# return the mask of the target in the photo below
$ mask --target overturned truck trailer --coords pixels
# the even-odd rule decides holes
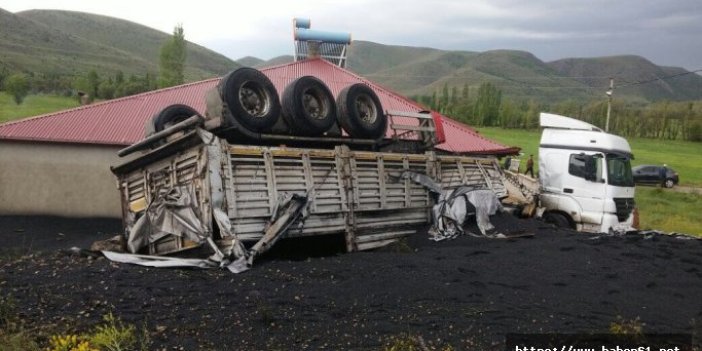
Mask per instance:
[[[383,246],[424,227],[439,215],[462,223],[462,218],[444,205],[436,212],[434,197],[459,204],[447,191],[458,189],[482,190],[501,198],[507,195],[503,174],[495,158],[440,155],[431,150],[444,139],[439,115],[422,111],[385,110],[371,86],[351,81],[334,96],[324,82],[312,76],[302,76],[279,84],[283,92],[281,96],[267,76],[251,68],[240,68],[228,74],[206,94],[206,108],[204,117],[186,105],[168,106],[148,122],[145,139],[120,151],[120,157],[132,154],[131,159],[111,168],[118,179],[128,251],[134,254],[164,255],[207,246],[213,254],[208,259],[237,273],[251,265],[254,259],[281,238],[327,235],[344,235],[347,251],[365,250]]]
[[[433,199],[428,189],[401,175],[406,171],[425,174],[437,181],[445,189],[468,185],[491,190],[500,198],[506,196],[502,172],[495,158],[440,155],[432,151],[416,154],[363,151],[354,151],[343,145],[328,149],[253,146],[232,144],[202,129],[194,128],[170,137],[168,142],[135,158],[114,167],[121,195],[123,218],[130,251],[162,255],[194,248],[207,243],[225,256],[244,247],[244,243],[259,242],[274,227],[287,238],[336,234],[345,236],[347,251],[365,250],[382,246],[425,227],[430,222]],[[295,213],[290,212],[283,224],[275,222],[281,217],[281,207],[288,206],[294,198],[299,199]],[[159,225],[159,230],[145,227]]]

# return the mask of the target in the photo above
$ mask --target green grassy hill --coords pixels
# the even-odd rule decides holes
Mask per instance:
[[[260,65],[265,63],[266,61],[263,60],[255,57],[249,56],[247,56],[236,60],[237,63],[243,66],[248,67],[259,67]]]
[[[294,61],[294,57],[291,55],[281,55],[260,63],[256,66],[259,67],[267,67],[280,65],[289,63]]]
[[[599,87],[608,86],[610,76],[615,78],[615,95],[632,98],[641,98],[648,101],[654,101],[663,99],[678,100],[693,100],[702,98],[702,77],[692,74],[664,80],[655,81],[656,79],[686,72],[683,68],[658,66],[642,57],[636,56],[610,56],[612,57],[589,58],[570,58],[549,62],[548,66],[564,76],[582,77],[599,77],[597,78],[574,78],[578,81],[592,87]],[[649,84],[626,85],[647,80],[655,80]]]
[[[159,48],[171,35],[128,21],[105,16],[76,12],[52,10],[31,10],[14,14],[0,9],[0,60],[9,70],[39,73],[55,73],[65,75],[70,75],[91,70],[113,73],[120,70],[126,73],[143,74],[147,72],[158,72]],[[188,42],[186,68],[186,79],[192,81],[219,75],[239,66],[233,61],[204,47]]]
[[[533,99],[541,101],[551,101],[569,98],[583,100],[594,98],[593,94],[582,84],[571,79],[561,77],[558,73],[549,67],[543,62],[528,52],[508,50],[497,50],[474,54],[463,54],[465,59],[461,61],[457,60],[458,52],[449,52],[443,54],[433,61],[423,63],[423,65],[439,65],[449,72],[427,86],[415,88],[410,94],[427,94],[434,91],[439,91],[444,85],[461,87],[467,83],[474,95],[482,82],[491,82],[501,89],[506,96],[519,99]]]
[[[53,30],[48,27],[30,20],[0,9],[0,60],[4,67],[12,71],[45,72],[55,72],[61,74],[72,74],[80,68],[86,70],[102,64],[111,69],[118,67],[132,67],[143,63],[116,50],[114,48],[85,40],[69,33]],[[82,64],[85,68],[79,67],[79,59]]]
[[[548,102],[570,99],[575,100],[588,100],[602,97],[608,86],[608,77],[614,76],[618,85],[686,72],[684,69],[658,66],[639,56],[624,56],[597,58],[567,59],[546,63],[527,52],[508,50],[496,50],[479,53],[466,51],[447,51],[434,49],[387,45],[355,40],[349,49],[348,68],[357,73],[406,95],[429,95],[441,89],[444,84],[461,88],[466,84],[472,88],[477,88],[481,83],[489,81],[501,88],[507,97],[521,99],[531,99]],[[654,83],[621,88],[614,93],[630,101],[647,102],[664,99],[679,100],[702,99],[702,76],[692,74]]]
[[[349,50],[349,68],[366,77],[408,95],[429,95],[442,89],[444,85],[461,89],[466,84],[476,92],[482,82],[490,82],[498,86],[508,96],[523,99],[531,98],[544,101],[567,98],[584,99],[594,97],[586,85],[575,80],[562,77],[561,74],[528,52],[509,50],[496,50],[479,53],[466,51],[446,51],[434,49],[392,46],[360,41],[354,41]]]
[[[425,61],[430,58],[444,53],[440,50],[429,48],[390,45],[386,45],[365,41],[353,41],[348,50],[348,68],[355,72],[363,75],[380,72],[413,62],[420,61]]]

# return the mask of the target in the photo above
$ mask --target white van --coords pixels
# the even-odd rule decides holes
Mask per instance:
[[[545,208],[544,219],[561,227],[567,227],[586,232],[620,232],[632,230],[635,215],[634,186],[630,162],[633,156],[628,141],[622,137],[606,133],[597,127],[582,121],[567,117],[546,113],[540,113],[540,125],[544,128],[540,143],[539,156],[540,206]]]

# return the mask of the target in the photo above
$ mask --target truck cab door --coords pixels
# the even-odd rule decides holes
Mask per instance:
[[[570,155],[568,169],[568,174],[565,178],[563,184],[563,193],[570,195],[575,202],[577,202],[580,208],[580,222],[594,225],[602,223],[602,219],[604,208],[604,201],[606,194],[606,185],[603,176],[603,156],[599,154],[590,155],[582,153]],[[571,217],[578,218],[571,213]]]

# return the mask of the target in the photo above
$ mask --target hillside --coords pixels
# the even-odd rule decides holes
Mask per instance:
[[[74,72],[80,67],[75,63],[79,56],[82,65],[92,68],[103,62],[110,70],[120,66],[132,67],[143,63],[116,50],[111,47],[88,41],[66,32],[52,30],[48,27],[0,9],[0,60],[4,66],[13,71],[21,70],[35,72],[56,72],[62,74]]]
[[[0,9],[0,59],[11,70],[19,70],[38,73],[72,74],[91,70],[113,72],[120,70],[128,74],[133,73],[158,72],[158,56],[161,45],[170,35],[145,26],[124,20],[105,16],[76,12],[52,10],[31,10],[14,14]],[[222,74],[238,66],[235,62],[206,48],[189,42],[187,48],[186,80],[197,80]]]
[[[349,58],[348,67],[355,72],[363,75],[367,74],[380,72],[395,67],[404,65],[412,62],[425,61],[445,52],[430,48],[411,47],[407,46],[386,45],[365,41],[354,41],[349,48],[348,55]]]
[[[268,60],[264,60],[254,57],[248,56],[239,59],[235,62],[243,66],[254,67],[258,68],[275,66],[292,62],[294,61],[294,57],[291,55],[281,55]]]
[[[466,51],[448,51],[433,49],[386,45],[355,40],[349,49],[349,68],[353,71],[407,95],[429,94],[442,88],[444,84],[461,88],[466,83],[472,90],[484,82],[489,81],[501,88],[507,96],[520,99],[532,98],[543,101],[574,99],[581,100],[601,97],[607,89],[609,76],[614,76],[617,85],[662,77],[687,72],[683,69],[658,66],[641,57],[631,56],[567,59],[546,63],[528,52],[508,50],[496,50],[479,53]],[[702,77],[692,74],[654,83],[620,88],[616,91],[618,96],[637,101],[655,101],[663,99],[679,100],[702,99]],[[597,78],[574,78],[570,77],[601,77]]]
[[[255,57],[250,56],[246,56],[235,61],[237,63],[243,66],[248,67],[257,67],[261,65],[261,64],[265,64],[266,61],[263,60]]]
[[[489,81],[499,87],[508,96],[525,99],[530,98],[549,101],[563,99],[566,95],[572,98],[583,99],[589,98],[587,88],[581,83],[568,79],[563,79],[560,74],[528,52],[505,50],[486,51],[482,53],[459,51],[444,51],[419,48],[424,54],[412,53],[409,48],[402,48],[405,53],[403,62],[397,65],[377,65],[379,70],[367,70],[371,65],[362,64],[357,56],[349,56],[350,69],[384,85],[408,95],[429,95],[436,91],[440,91],[445,84],[449,87],[456,87],[460,89],[467,84],[471,91],[476,91],[480,84]],[[375,50],[380,49],[381,58],[385,50],[391,52],[395,49],[384,50],[374,43]]]
[[[598,78],[575,78],[587,86],[607,86],[609,77],[615,77],[615,87],[622,86],[616,90],[617,96],[640,97],[650,101],[663,99],[678,100],[702,99],[702,77],[693,74],[662,80],[654,81],[658,78],[687,72],[683,68],[658,66],[642,57],[636,56],[614,56],[610,57],[590,58],[572,58],[557,60],[547,64],[561,74],[566,76],[583,77],[600,77]],[[654,80],[650,83],[625,86],[629,83]]]

